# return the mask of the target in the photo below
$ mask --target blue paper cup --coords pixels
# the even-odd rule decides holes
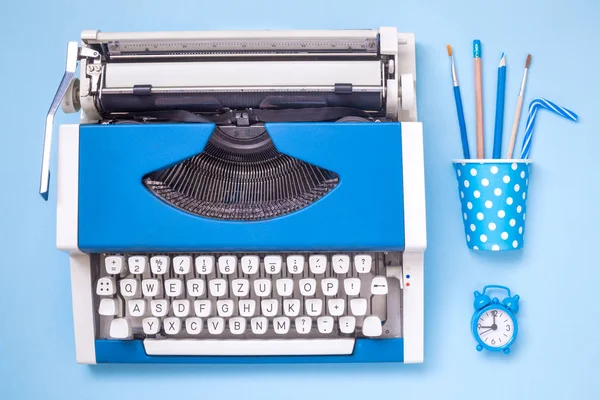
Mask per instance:
[[[467,245],[472,250],[496,251],[517,250],[523,248],[525,229],[527,193],[528,188],[531,160],[481,160],[457,160],[453,161],[458,183],[458,188],[462,209],[462,217]]]

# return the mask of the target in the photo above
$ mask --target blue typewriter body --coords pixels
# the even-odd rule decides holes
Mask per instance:
[[[329,251],[396,251],[404,249],[403,187],[402,176],[402,149],[400,123],[365,124],[361,123],[279,123],[265,125],[278,151],[336,172],[340,175],[340,184],[317,202],[290,214],[272,219],[254,222],[226,221],[200,217],[166,205],[142,185],[142,178],[148,172],[174,164],[201,152],[215,127],[211,124],[191,124],[80,126],[80,154],[78,247],[88,253],[113,251],[132,252],[159,249],[166,251],[307,251],[318,249]]]
[[[70,253],[76,356],[78,363],[203,363],[424,362],[423,256],[426,246],[422,127],[409,109],[403,118],[318,118],[254,123],[268,147],[262,160],[251,147],[212,150],[225,123],[219,119],[203,121],[121,120],[106,116],[93,119],[81,92],[82,123],[59,126],[57,202],[57,248]],[[238,120],[230,140],[235,144],[246,143],[238,137],[254,124]],[[118,74],[106,77],[103,112],[112,105],[110,85]],[[383,32],[406,46],[406,37],[383,28],[376,36],[384,51]],[[82,34],[85,44],[95,44],[100,39],[87,31]],[[243,211],[235,208],[244,198],[252,199]],[[292,205],[284,211],[277,208],[284,198]],[[82,59],[82,68],[87,72],[92,60]],[[277,199],[267,207],[257,198]],[[411,34],[407,43],[415,46]]]

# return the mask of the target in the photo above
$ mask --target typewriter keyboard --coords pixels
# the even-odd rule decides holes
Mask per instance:
[[[390,262],[387,253],[214,254],[196,253],[192,254],[111,254],[97,255],[94,287],[97,316],[97,337],[104,339],[143,339],[148,354],[337,354],[350,352],[355,338],[400,337],[401,287],[399,279],[385,276],[388,266],[400,263],[399,258]],[[292,348],[291,343],[299,344]]]

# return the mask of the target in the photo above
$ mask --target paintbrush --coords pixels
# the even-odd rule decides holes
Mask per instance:
[[[451,73],[453,82],[454,94],[459,126],[463,151],[463,155],[465,159],[471,159],[470,154],[467,134],[463,108],[459,84],[451,45],[447,45],[448,54],[450,58],[451,64]]]
[[[507,158],[510,159],[513,157],[513,153],[520,119],[520,116],[522,108],[523,100],[528,72],[531,60],[531,55],[528,55],[526,61],[524,73],[520,89],[516,107],[515,118],[513,123],[511,135],[508,149]]]

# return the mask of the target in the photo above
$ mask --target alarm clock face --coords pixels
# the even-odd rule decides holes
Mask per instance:
[[[503,347],[511,342],[514,332],[515,324],[511,315],[501,308],[489,308],[483,311],[478,319],[476,332],[481,342],[490,347]]]

